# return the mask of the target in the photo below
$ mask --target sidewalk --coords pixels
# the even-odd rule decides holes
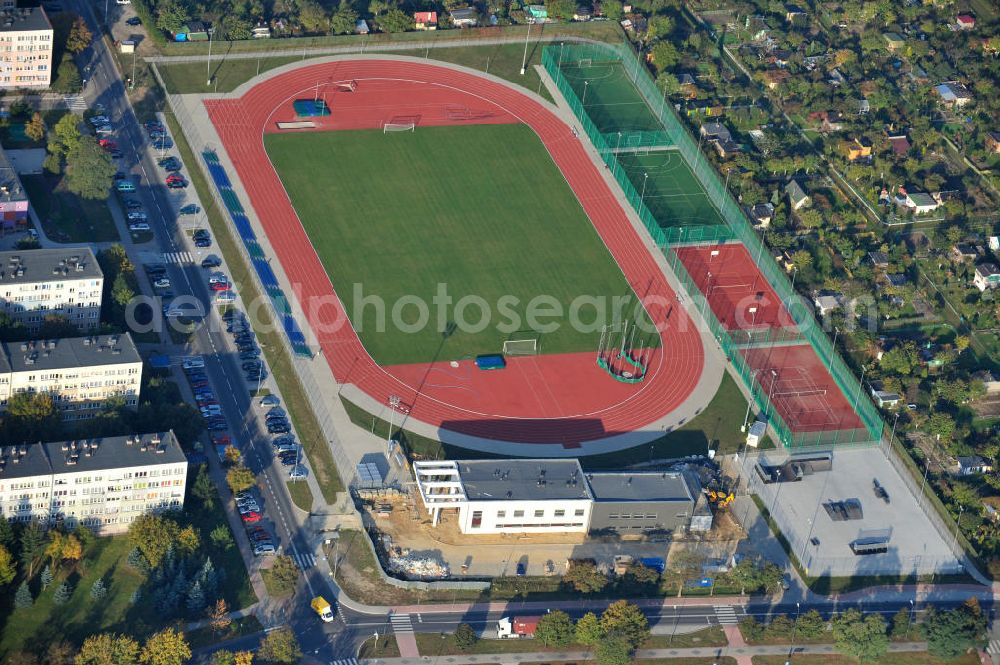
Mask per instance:
[[[729,645],[722,647],[707,647],[664,649],[643,649],[635,652],[635,659],[706,658],[733,657],[742,665],[750,665],[752,656],[788,656],[793,649],[796,654],[838,654],[833,645],[778,645],[742,646]],[[562,661],[580,662],[593,659],[592,651],[567,651],[563,652],[538,652],[462,655],[449,655],[445,657],[448,665],[459,665],[489,663],[499,663],[503,665],[516,665],[520,663],[540,663]],[[420,658],[408,657],[373,659],[366,661],[372,665],[424,665],[433,655],[426,655]],[[889,644],[889,652],[908,653],[925,651],[927,647],[923,642]]]

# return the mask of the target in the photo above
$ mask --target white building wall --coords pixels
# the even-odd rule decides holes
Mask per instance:
[[[62,472],[51,475],[18,478],[0,483],[0,517],[13,522],[43,521],[51,525],[58,524],[61,517],[65,526],[71,529],[81,524],[102,535],[124,532],[135,518],[144,513],[183,509],[186,483],[187,462],[167,463],[100,471]],[[155,452],[150,452],[151,463],[155,461]]]
[[[45,282],[21,283],[0,283],[0,307],[4,313],[23,324],[30,330],[37,330],[48,316],[61,316],[83,332],[97,329],[99,322],[103,284],[103,278],[76,279],[61,277]]]
[[[588,499],[531,500],[480,501],[470,500],[459,505],[459,527],[462,533],[473,534],[523,533],[558,533],[575,532],[586,533],[589,527],[592,501]]]
[[[120,396],[124,399],[126,406],[133,407],[137,405],[141,387],[142,361],[84,367],[68,367],[57,370],[34,370],[0,374],[0,412],[5,411],[7,402],[12,396],[22,392],[50,393],[64,418],[69,420],[89,417],[89,412],[102,407],[111,397]]]

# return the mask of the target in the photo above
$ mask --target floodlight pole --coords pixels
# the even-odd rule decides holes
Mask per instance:
[[[561,72],[561,65],[563,58],[564,42],[560,42],[560,50],[559,55],[558,68]]]
[[[777,377],[777,372],[773,369],[771,369],[770,372],[772,376],[772,381],[769,389],[766,403],[764,412],[765,418],[769,419],[769,414],[771,402],[771,399],[775,382]]]
[[[526,38],[525,39],[524,50],[520,72],[522,76],[525,74],[526,70],[527,53],[530,33],[531,24],[530,20],[527,24]]]
[[[587,93],[589,86],[589,80],[585,80],[584,83],[584,90],[581,102],[581,106],[585,108],[585,104]]]
[[[745,417],[743,425],[741,428],[741,432],[746,432],[749,418],[749,414],[751,409],[752,399],[752,394],[750,399],[748,399],[747,408]],[[757,374],[758,370],[752,370],[751,377]]]
[[[208,59],[207,58],[206,72],[207,80],[206,85],[210,86],[212,81],[211,70],[211,59],[212,37],[212,33],[210,30],[208,33],[209,42]]]
[[[640,198],[640,203],[643,204],[644,202],[644,196],[648,179],[648,172],[644,172],[644,177],[642,190]]]

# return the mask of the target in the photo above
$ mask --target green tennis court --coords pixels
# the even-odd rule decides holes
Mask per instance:
[[[621,61],[574,61],[563,61],[560,69],[563,75],[583,104],[588,115],[601,133],[639,130],[648,131],[663,130],[662,125],[634,85]]]
[[[724,221],[709,199],[702,186],[680,153],[674,149],[644,152],[622,152],[617,155],[619,165],[637,191],[643,194],[642,200],[662,228],[675,227],[711,225],[725,225]]]

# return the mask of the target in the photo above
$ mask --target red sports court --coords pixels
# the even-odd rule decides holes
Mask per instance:
[[[726,330],[795,329],[796,325],[778,295],[758,268],[757,260],[771,260],[770,256],[752,257],[744,245],[740,243],[677,247],[676,253],[700,292],[708,299],[711,309]]]
[[[756,372],[756,378],[775,409],[793,432],[811,432],[856,429],[864,426],[852,405],[864,395],[846,396],[841,390],[809,344],[782,345],[778,344],[741,349],[748,365]]]

